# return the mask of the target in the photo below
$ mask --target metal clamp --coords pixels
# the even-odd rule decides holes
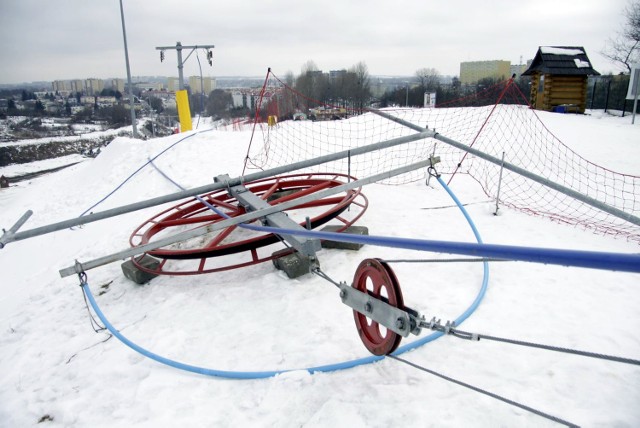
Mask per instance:
[[[407,312],[345,284],[345,283],[339,284],[341,301],[356,311],[362,314],[390,330],[404,337],[409,336],[413,329],[411,315]]]

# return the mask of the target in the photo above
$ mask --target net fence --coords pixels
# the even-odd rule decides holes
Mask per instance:
[[[433,130],[448,138],[505,161],[636,217],[640,216],[640,177],[611,171],[585,159],[573,151],[550,132],[527,103],[527,98],[510,79],[470,96],[431,108],[386,108],[381,111],[413,124]],[[414,130],[345,101],[320,102],[306,96],[285,84],[269,72],[257,104],[252,141],[245,162],[245,169],[267,169],[417,133]],[[500,204],[533,215],[545,217],[557,222],[584,228],[599,234],[614,235],[640,243],[640,227],[510,171],[433,138],[427,138],[397,146],[308,168],[308,172],[325,172],[347,173],[362,178],[427,159],[432,155],[441,157],[437,169],[450,183],[459,174],[468,175],[478,182],[488,197],[495,199],[499,193]],[[426,179],[427,171],[423,168],[385,180],[383,184],[398,185]]]

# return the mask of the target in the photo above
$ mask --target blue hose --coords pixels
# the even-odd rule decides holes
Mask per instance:
[[[137,345],[121,334],[106,318],[98,306],[87,283],[83,283],[82,288],[93,309],[108,330],[123,343],[135,351],[149,358],[166,365],[182,370],[203,375],[234,379],[257,379],[271,377],[291,371],[304,370],[310,373],[321,372],[328,372],[346,369],[383,360],[384,356],[372,356],[331,364],[300,369],[296,369],[261,371],[225,371],[200,367],[186,364],[160,356]],[[489,273],[488,262],[483,262],[484,268],[483,281],[479,292],[472,304],[455,320],[456,325],[460,325],[465,320],[476,310],[484,296],[488,286]],[[436,332],[398,348],[392,355],[399,355],[441,337],[444,333]],[[438,176],[438,180],[462,212],[472,229],[478,243],[483,243],[480,235],[472,220],[463,206],[446,184]],[[269,228],[259,228],[263,230]]]
[[[440,183],[461,210],[476,237],[477,243],[427,240],[405,238],[350,234],[309,230],[280,228],[252,225],[241,223],[237,226],[248,230],[279,235],[295,235],[315,239],[354,243],[368,245],[418,250],[517,261],[521,261],[556,265],[640,273],[640,255],[632,254],[526,247],[489,244],[484,244],[474,224],[466,210],[455,195],[440,177],[436,177]],[[195,196],[197,200],[223,218],[230,219],[228,215],[199,196]],[[169,177],[150,160],[150,164],[165,178],[183,191],[182,186]]]

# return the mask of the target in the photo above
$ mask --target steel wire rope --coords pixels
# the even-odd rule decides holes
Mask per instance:
[[[544,418],[569,427],[580,427],[575,424],[536,409],[488,391],[440,373],[419,365],[393,355],[389,355],[390,358],[403,363],[407,365],[435,376],[485,395],[532,413]]]
[[[200,101],[200,114],[198,115],[198,119],[196,125],[196,129],[198,129],[199,125],[200,119],[204,111],[204,86],[203,77],[200,59],[199,58],[198,50],[196,48],[196,58],[198,63],[200,74],[200,84],[201,88]]]
[[[119,184],[110,192],[97,202],[88,208],[77,217],[82,217],[96,207],[104,202],[110,197],[114,194],[132,178],[154,160],[163,155],[168,151],[180,143],[192,137],[201,133],[212,131],[214,129],[206,129],[208,130],[196,131],[180,139],[172,144],[168,147],[164,149],[145,163],[138,168],[132,173],[123,181]]]
[[[629,358],[605,354],[569,348],[537,343],[514,339],[494,336],[484,334],[467,332],[453,328],[449,328],[449,335],[465,340],[478,341],[482,339],[510,344],[520,346],[534,348],[556,352],[571,354],[586,357],[621,363],[633,365],[640,365],[640,360]]]
[[[304,368],[257,371],[228,371],[201,367],[187,364],[164,357],[145,349],[126,338],[109,322],[98,306],[85,279],[84,283],[81,276],[81,286],[96,314],[111,333],[123,343],[138,353],[163,364],[185,371],[211,376],[234,379],[240,379],[244,380],[266,378],[289,372],[305,370],[309,373],[338,371],[376,362],[381,360],[385,357],[372,355],[352,360]],[[479,292],[471,304],[455,321],[456,325],[463,323],[477,308],[485,295],[488,285],[489,273],[488,262],[484,261],[483,279]],[[469,224],[478,242],[483,243],[480,235],[471,218],[459,200],[442,179],[438,176],[438,181],[458,206]],[[427,336],[405,345],[399,347],[392,355],[399,355],[432,341],[444,335],[440,332],[434,332]],[[274,228],[244,225],[245,227],[257,230],[273,232]],[[296,233],[293,229],[290,233]],[[167,174],[162,175],[168,178]]]

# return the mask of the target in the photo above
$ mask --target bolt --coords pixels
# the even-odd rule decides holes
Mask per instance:
[[[365,311],[369,313],[371,313],[373,309],[373,307],[371,303],[369,302],[367,302],[364,307]]]
[[[340,295],[341,299],[345,299],[347,295],[347,291],[343,289],[340,291]]]
[[[397,317],[396,324],[395,322],[397,328],[400,330],[404,330],[405,328],[405,321],[403,318],[399,317],[398,319]]]

